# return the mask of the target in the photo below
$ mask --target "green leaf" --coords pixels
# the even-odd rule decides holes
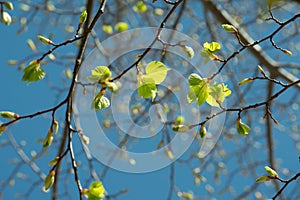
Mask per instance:
[[[282,53],[283,52],[288,55],[291,56],[294,54],[290,51],[286,49],[282,49]]]
[[[87,14],[88,14],[86,10],[85,10],[81,13],[79,21],[79,24],[81,24],[85,22],[87,18]]]
[[[203,78],[203,79],[199,76],[195,74],[191,74],[189,78],[190,89],[189,90],[187,95],[187,99],[189,103],[191,103],[197,100],[197,105],[200,105],[204,103],[208,97],[209,96],[208,83],[206,78]]]
[[[153,101],[156,95],[157,90],[155,82],[153,79],[148,77],[144,75],[139,75],[138,78],[138,91],[139,95],[143,97],[144,98],[149,98],[151,97]]]
[[[169,68],[165,67],[165,66],[162,62],[156,61],[152,61],[147,65],[145,70],[146,72],[146,77],[151,79],[154,80],[155,84],[161,84],[159,83],[163,82],[167,75],[167,71],[170,70]]]
[[[38,38],[42,43],[47,44],[53,44],[53,41],[43,36],[39,35],[38,34]]]
[[[154,10],[154,14],[158,16],[162,16],[164,14],[164,10],[160,8],[155,8]]]
[[[249,83],[253,81],[253,78],[247,78],[243,79],[243,80],[239,82],[239,86]]]
[[[61,157],[57,157],[55,158],[48,163],[49,167],[50,166],[56,165],[60,158]]]
[[[191,129],[189,126],[180,124],[180,125],[173,126],[172,129],[174,132],[185,132]]]
[[[45,179],[44,182],[45,191],[48,191],[51,187],[53,184],[55,180],[55,174],[54,170],[51,170]]]
[[[192,86],[198,85],[203,81],[203,77],[202,79],[198,74],[194,73],[193,73],[189,76],[188,81],[189,85]]]
[[[116,93],[118,91],[118,87],[116,83],[114,82],[108,82],[110,81],[106,82],[105,83],[108,89],[112,92]]]
[[[5,118],[7,118],[13,120],[18,118],[20,116],[18,114],[8,111],[4,111],[0,112],[0,117]]]
[[[194,52],[193,48],[188,46],[184,46],[184,49],[188,56],[188,57],[192,59],[194,56]]]
[[[133,9],[134,11],[139,13],[143,13],[147,11],[147,7],[145,3],[143,1],[139,1],[134,5]]]
[[[238,118],[236,122],[236,126],[237,128],[238,134],[240,134],[244,136],[248,135],[250,131],[250,127],[242,122],[240,118]]]
[[[200,137],[203,138],[206,136],[207,132],[205,125],[202,125],[199,130]]]
[[[115,27],[114,27],[116,31],[121,32],[126,31],[129,27],[128,23],[124,22],[117,22],[119,23],[115,24]]]
[[[14,8],[12,3],[10,2],[4,2],[5,7],[9,10],[13,10]]]
[[[237,30],[233,25],[227,24],[222,24],[222,28],[229,32],[237,32]]]
[[[255,180],[257,181],[255,182],[263,182],[271,180],[270,179],[270,177],[266,176],[261,176]]]
[[[218,107],[220,106],[219,103],[222,103],[225,99],[225,97],[229,96],[231,94],[231,90],[225,85],[223,83],[219,84],[215,83],[212,85],[210,85],[208,90],[209,94],[208,98],[206,100],[207,103],[212,106]]]
[[[58,121],[54,120],[53,125],[54,130],[56,134],[58,133],[59,125]]]
[[[6,25],[10,25],[11,21],[12,23],[12,19],[10,15],[10,14],[4,11],[1,11],[1,21]]]
[[[178,116],[175,121],[175,124],[179,125],[184,123],[184,117],[182,116]]]
[[[95,94],[95,96],[92,103],[92,109],[98,110],[109,107],[110,106],[110,102],[109,99],[108,99],[104,96],[103,95],[100,91],[96,96]]]
[[[89,190],[87,196],[88,194],[88,200],[99,200],[104,198],[105,196],[104,194],[105,190],[101,181],[95,181],[90,185]]]
[[[113,29],[111,25],[104,25],[103,24],[102,29],[106,34],[113,34]]]
[[[98,66],[93,70],[91,71],[91,75],[92,74],[88,79],[93,82],[104,82],[110,77],[111,77],[112,74],[109,68],[105,66]]]
[[[31,62],[30,63],[25,69],[24,67],[22,81],[27,81],[28,83],[31,82],[35,82],[40,80],[44,78],[45,77],[45,73],[43,69],[40,68],[40,62],[39,62],[36,60],[35,60]]]
[[[50,130],[49,130],[46,137],[43,142],[43,148],[49,148],[47,147],[51,146],[52,143],[54,138],[53,136],[53,132]]]
[[[203,46],[205,51],[209,52],[210,53],[214,53],[220,50],[221,49],[221,45],[217,42],[210,42],[212,43],[205,42]]]
[[[273,169],[267,166],[265,166],[265,169],[268,174],[273,177],[279,177],[277,172]]]
[[[85,145],[88,145],[90,141],[89,137],[82,133],[81,132],[80,137],[82,141]]]
[[[6,125],[2,124],[0,127],[0,137],[2,135],[3,131],[7,130],[6,129]]]

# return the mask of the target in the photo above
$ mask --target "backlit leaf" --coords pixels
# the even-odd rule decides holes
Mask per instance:
[[[167,71],[170,70],[170,69],[165,66],[162,62],[156,61],[152,61],[147,65],[145,70],[146,72],[146,77],[151,79],[154,80],[155,84],[161,84],[159,83],[163,82],[167,75]]]

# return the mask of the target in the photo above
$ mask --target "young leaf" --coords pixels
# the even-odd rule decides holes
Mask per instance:
[[[61,157],[58,157],[54,158],[54,159],[50,161],[48,165],[51,166],[56,165],[60,158]]]
[[[178,125],[185,123],[184,122],[184,117],[182,116],[178,116],[175,121],[175,124]]]
[[[253,81],[253,78],[247,78],[243,79],[243,80],[239,82],[239,86],[249,83]]]
[[[106,34],[111,34],[109,35],[113,34],[113,29],[111,25],[104,25],[103,24],[102,29]]]
[[[255,180],[257,181],[255,182],[263,182],[271,180],[270,179],[270,177],[268,176],[261,176]]]
[[[51,128],[48,132],[46,137],[43,142],[43,148],[49,148],[47,147],[51,146],[52,143],[54,138],[53,135],[53,131],[52,133]]]
[[[81,13],[79,21],[79,24],[83,24],[86,20],[87,18],[87,14],[88,14],[86,10],[85,10]]]
[[[54,44],[51,40],[43,36],[39,35],[38,34],[38,39],[43,43],[48,45],[49,44]]]
[[[2,124],[0,127],[0,137],[3,132],[4,131],[6,130],[6,125]]]
[[[220,50],[221,49],[221,45],[217,42],[210,42],[212,43],[205,42],[203,46],[205,51],[209,52],[210,53],[214,53]]]
[[[4,2],[5,7],[9,10],[13,10],[14,8],[12,2]]]
[[[40,62],[37,60],[33,60],[35,61],[30,62],[28,66],[23,70],[24,74],[23,73],[22,81],[27,81],[28,83],[31,82],[35,82],[40,80],[44,78],[45,77],[45,73],[43,69],[40,68]]]
[[[104,198],[105,196],[105,190],[101,181],[94,181],[90,186],[88,192],[87,191],[88,200],[99,200]]]
[[[92,103],[92,109],[98,110],[109,107],[110,106],[110,102],[109,99],[108,99],[104,96],[103,95],[100,91],[96,96],[95,94],[95,96]]]
[[[154,14],[158,16],[162,16],[164,14],[164,10],[160,8],[155,8],[154,10]]]
[[[257,66],[259,71],[262,75],[265,75],[266,74],[262,67],[260,65]]]
[[[188,46],[184,46],[184,49],[188,56],[188,57],[192,59],[194,56],[194,52],[193,48]]]
[[[248,135],[250,131],[250,127],[242,122],[240,118],[238,118],[236,122],[236,126],[237,128],[238,134],[240,134],[244,136]]]
[[[106,81],[109,77],[111,77],[112,74],[109,68],[105,66],[98,66],[93,70],[91,71],[91,75],[92,74],[88,79],[93,82],[102,82]]]
[[[55,180],[55,171],[53,170],[51,170],[45,179],[44,182],[45,191],[48,191],[51,187],[53,184]]]
[[[118,87],[116,83],[114,82],[110,82],[109,81],[105,82],[105,83],[108,89],[112,92],[116,93],[118,91]]]
[[[222,28],[229,32],[237,32],[237,30],[233,25],[227,24],[222,24]]]
[[[139,1],[134,5],[133,9],[134,11],[139,13],[143,13],[147,11],[147,6],[143,1]]]
[[[35,52],[37,51],[35,44],[32,39],[28,39],[27,42],[27,44],[32,51]]]
[[[294,55],[293,54],[292,52],[286,49],[282,49],[282,52],[290,56]]]
[[[54,120],[53,127],[56,134],[58,133],[59,125],[58,121]]]
[[[151,79],[154,80],[155,84],[161,84],[159,83],[163,82],[167,75],[167,71],[170,70],[170,69],[165,66],[162,62],[156,61],[152,61],[147,65],[145,70],[146,72],[146,77]]]
[[[190,88],[187,95],[187,99],[189,103],[191,103],[197,100],[197,105],[200,105],[204,103],[208,97],[209,96],[208,83],[206,78],[202,78],[196,74],[191,74],[189,77],[189,82]]]
[[[206,100],[206,101],[209,105],[217,107],[220,107],[219,103],[220,103],[224,102],[225,98],[231,94],[231,90],[225,85],[223,83],[219,84],[215,83],[214,84],[209,86],[208,93],[209,91],[209,95]]]
[[[10,15],[10,14],[4,11],[1,11],[1,21],[6,25],[10,25],[11,21],[12,23],[12,19]]]
[[[89,137],[82,133],[81,132],[80,137],[82,141],[85,145],[88,145],[90,141]]]
[[[278,176],[277,172],[273,169],[267,166],[265,166],[265,169],[268,174],[273,177],[278,177]]]
[[[0,112],[0,117],[5,118],[7,118],[13,120],[18,118],[20,116],[18,114],[8,111],[4,111]]]
[[[205,129],[205,125],[202,125],[199,130],[200,137],[203,138],[206,136],[207,132],[206,127]]]
[[[174,160],[175,158],[173,153],[169,148],[165,148],[165,150],[164,150],[167,156],[170,160]]]
[[[114,27],[116,31],[121,32],[126,31],[129,27],[128,23],[124,22],[117,22],[119,23],[115,24],[115,27]]]
[[[153,101],[156,95],[157,90],[155,82],[153,79],[148,77],[144,75],[139,75],[138,78],[138,91],[139,95],[143,97],[144,98],[152,98]]]
[[[180,133],[185,132],[191,129],[189,126],[180,124],[180,125],[173,126],[172,129],[174,132],[182,132]]]

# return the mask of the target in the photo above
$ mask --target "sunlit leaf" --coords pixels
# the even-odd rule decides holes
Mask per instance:
[[[98,110],[109,107],[110,106],[110,102],[109,99],[107,99],[101,92],[96,95],[94,97],[92,104],[92,109]]]
[[[162,62],[156,61],[151,61],[146,67],[145,72],[146,70],[146,75],[144,75],[147,79],[151,79],[154,80],[155,84],[159,84],[164,81],[167,75],[168,70],[171,70],[165,66]]]
[[[244,136],[249,134],[250,130],[250,127],[248,125],[244,124],[240,118],[238,118],[236,122],[236,125],[238,133],[239,134]]]
[[[202,125],[199,130],[200,137],[203,138],[206,136],[207,132],[205,125]]]
[[[184,46],[184,49],[187,54],[189,58],[193,58],[194,56],[194,51],[192,47],[188,46]]]
[[[88,78],[90,81],[95,82],[103,82],[110,77],[111,77],[112,74],[110,70],[107,66],[99,66],[97,67],[93,70],[91,72],[92,75],[89,77]]]
[[[16,119],[20,116],[19,115],[15,113],[8,111],[1,111],[0,113],[0,117],[5,118],[12,119],[10,120]]]
[[[14,8],[12,2],[4,2],[5,7],[9,10],[13,10]]]
[[[30,63],[25,69],[24,67],[22,81],[33,82],[39,81],[40,80],[44,78],[46,73],[45,72],[44,70],[40,68],[40,64],[39,61],[35,60],[31,62]]]
[[[111,25],[103,25],[102,28],[103,31],[108,34],[112,34],[113,33],[113,29]]]
[[[46,137],[43,142],[43,148],[49,148],[47,147],[51,146],[52,143],[54,138],[53,135],[53,131],[52,133],[51,128],[48,132]]]
[[[239,86],[249,83],[253,81],[253,78],[247,78],[243,79],[243,80],[239,82]]]
[[[105,196],[104,191],[105,193],[105,190],[101,181],[94,181],[90,186],[87,194],[88,198],[88,200],[99,200],[104,198]]]
[[[208,89],[209,95],[206,100],[207,103],[212,106],[219,107],[220,105],[218,104],[224,102],[225,98],[231,94],[231,90],[225,85],[223,83],[219,84],[215,83],[211,85],[210,85]]]
[[[271,180],[270,179],[270,177],[266,176],[261,176],[255,180],[257,181],[255,182],[263,182]]]
[[[210,42],[212,43],[205,42],[203,46],[205,51],[212,53],[214,53],[220,50],[221,49],[221,45],[217,42]]]
[[[153,95],[156,94],[157,90],[155,82],[153,79],[148,77],[144,75],[139,75],[138,78],[138,91],[139,95],[143,97],[144,98],[152,98],[152,100],[154,99]]]
[[[52,186],[55,180],[55,171],[53,170],[51,170],[47,176],[44,181],[44,185],[45,191],[48,191]]]
[[[209,95],[209,91],[208,82],[206,78],[201,78],[199,75],[195,74],[191,74],[189,77],[189,82],[190,88],[187,95],[187,99],[189,103],[191,103],[197,100],[197,105],[200,105],[204,103],[208,97]]]
[[[268,174],[273,177],[278,177],[278,173],[273,169],[267,166],[265,166],[265,169]]]
[[[138,1],[133,7],[133,9],[134,11],[139,13],[143,13],[147,11],[147,5],[142,1]]]
[[[128,23],[124,22],[117,22],[119,23],[115,24],[115,27],[114,27],[116,31],[121,32],[128,30],[129,26]]]
[[[10,15],[10,14],[5,11],[1,11],[1,19],[2,23],[4,23],[6,25],[10,25],[11,21],[12,23],[12,19]]]
[[[237,32],[237,30],[233,25],[227,24],[222,24],[222,28],[229,32]]]

